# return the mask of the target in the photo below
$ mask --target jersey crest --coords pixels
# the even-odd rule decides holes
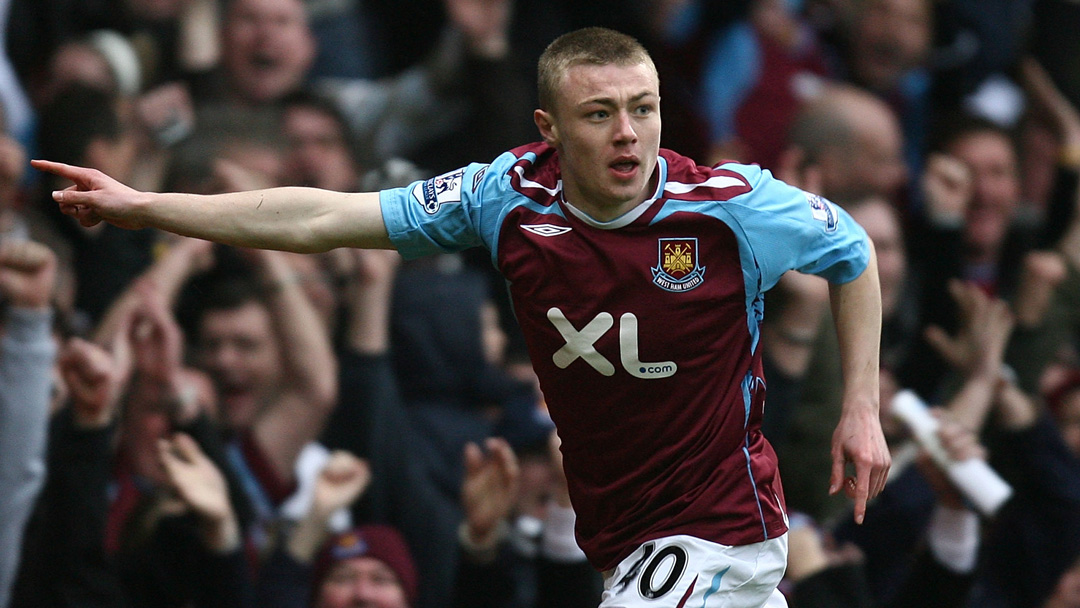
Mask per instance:
[[[706,268],[698,264],[698,240],[696,237],[658,239],[658,266],[651,268],[654,284],[667,291],[678,293],[689,291],[703,284]]]

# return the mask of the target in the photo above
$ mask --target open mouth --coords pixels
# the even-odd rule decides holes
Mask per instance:
[[[633,175],[639,165],[639,162],[632,160],[623,160],[611,164],[610,167],[615,174],[623,176],[629,176]]]

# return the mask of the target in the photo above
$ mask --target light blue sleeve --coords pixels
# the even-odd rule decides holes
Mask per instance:
[[[496,238],[498,209],[509,187],[508,168],[517,160],[511,153],[505,153],[489,165],[478,163],[400,188],[380,191],[380,203],[384,222],[391,240],[403,257],[410,259],[438,253],[454,252],[477,246],[484,246],[491,249]]]
[[[823,197],[803,191],[772,177],[771,173],[756,166],[728,164],[721,167],[744,175],[753,187],[751,191],[728,201],[725,206],[742,231],[746,246],[751,253],[759,275],[761,292],[770,289],[785,271],[793,270],[824,277],[831,283],[846,283],[860,276],[869,263],[870,249],[867,235],[848,213]]]

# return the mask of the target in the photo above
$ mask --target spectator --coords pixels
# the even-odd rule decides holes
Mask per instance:
[[[327,332],[283,252],[252,252],[248,257],[256,277],[221,280],[209,287],[197,322],[197,359],[214,383],[221,400],[222,423],[232,438],[230,461],[242,478],[262,524],[277,517],[278,507],[293,494],[297,482],[311,481],[309,475],[297,472],[298,465],[308,472],[317,471],[326,451],[314,444],[337,400],[337,364]],[[296,502],[300,514],[307,508]]]
[[[880,97],[893,108],[902,126],[904,149],[903,157],[913,176],[921,174],[922,161],[927,148],[931,117],[930,95],[931,77],[929,62],[933,32],[931,4],[928,0],[872,0],[853,4],[852,19],[844,41],[843,64],[837,71],[841,76]]]
[[[317,594],[314,604],[315,608],[342,608],[361,602],[376,608],[410,608],[415,605],[418,583],[407,545],[394,529],[370,525],[336,537],[323,552],[315,579]]]
[[[39,146],[42,153],[59,156],[75,162],[83,162],[130,177],[135,158],[136,147],[129,124],[120,110],[116,96],[80,85],[62,92],[42,111],[39,127]],[[121,233],[106,227],[99,229],[86,229],[56,213],[52,205],[40,198],[34,203],[70,246],[72,259],[61,263],[74,268],[76,285],[75,308],[92,321],[98,320],[115,297],[150,264],[152,248],[158,233],[149,230]],[[39,196],[47,196],[47,192],[58,186],[54,180],[43,180]]]
[[[131,352],[126,338],[130,332],[130,317],[121,321],[120,337],[107,350],[77,338],[67,341],[58,359],[59,375],[70,398],[66,406],[53,416],[49,427],[48,477],[27,528],[24,555],[11,603],[13,607],[46,605],[71,606],[92,602],[104,606],[121,606],[125,596],[115,566],[105,551],[105,535],[109,505],[107,489],[112,471],[112,444],[120,401],[131,373]]]
[[[879,196],[894,202],[908,172],[902,155],[903,137],[894,112],[884,102],[857,88],[843,85],[829,85],[795,117],[788,135],[788,146],[776,168],[778,176],[793,183],[797,183],[843,205],[852,204],[868,196]]]
[[[344,115],[330,100],[310,93],[297,93],[286,98],[283,103],[282,130],[289,145],[285,160],[287,184],[315,187],[341,191],[367,190],[404,185],[421,177],[419,170],[406,161],[399,159],[389,159],[380,165],[368,167],[359,164],[354,148],[355,141],[349,135],[349,126]]]
[[[54,254],[44,245],[26,241],[5,240],[0,246],[0,293],[5,307],[0,348],[0,485],[5,489],[0,500],[0,606],[7,606],[19,561],[23,530],[45,478],[46,436],[51,397],[51,373],[57,349],[50,335],[52,315],[51,298],[55,281],[56,261]]]
[[[787,131],[803,104],[819,92],[827,73],[825,58],[813,32],[800,18],[796,4],[787,0],[756,0],[752,5],[748,18],[734,23],[710,41],[710,50],[704,61],[703,87],[704,95],[703,115],[707,117],[711,127],[715,161],[732,158],[761,164],[765,168],[776,170],[779,157],[784,147]]]

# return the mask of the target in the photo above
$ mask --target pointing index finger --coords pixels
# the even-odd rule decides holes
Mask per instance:
[[[82,187],[88,187],[95,174],[95,170],[85,167],[75,166],[57,162],[38,159],[35,159],[30,162],[34,168],[44,172],[50,173],[69,180],[78,184]]]

